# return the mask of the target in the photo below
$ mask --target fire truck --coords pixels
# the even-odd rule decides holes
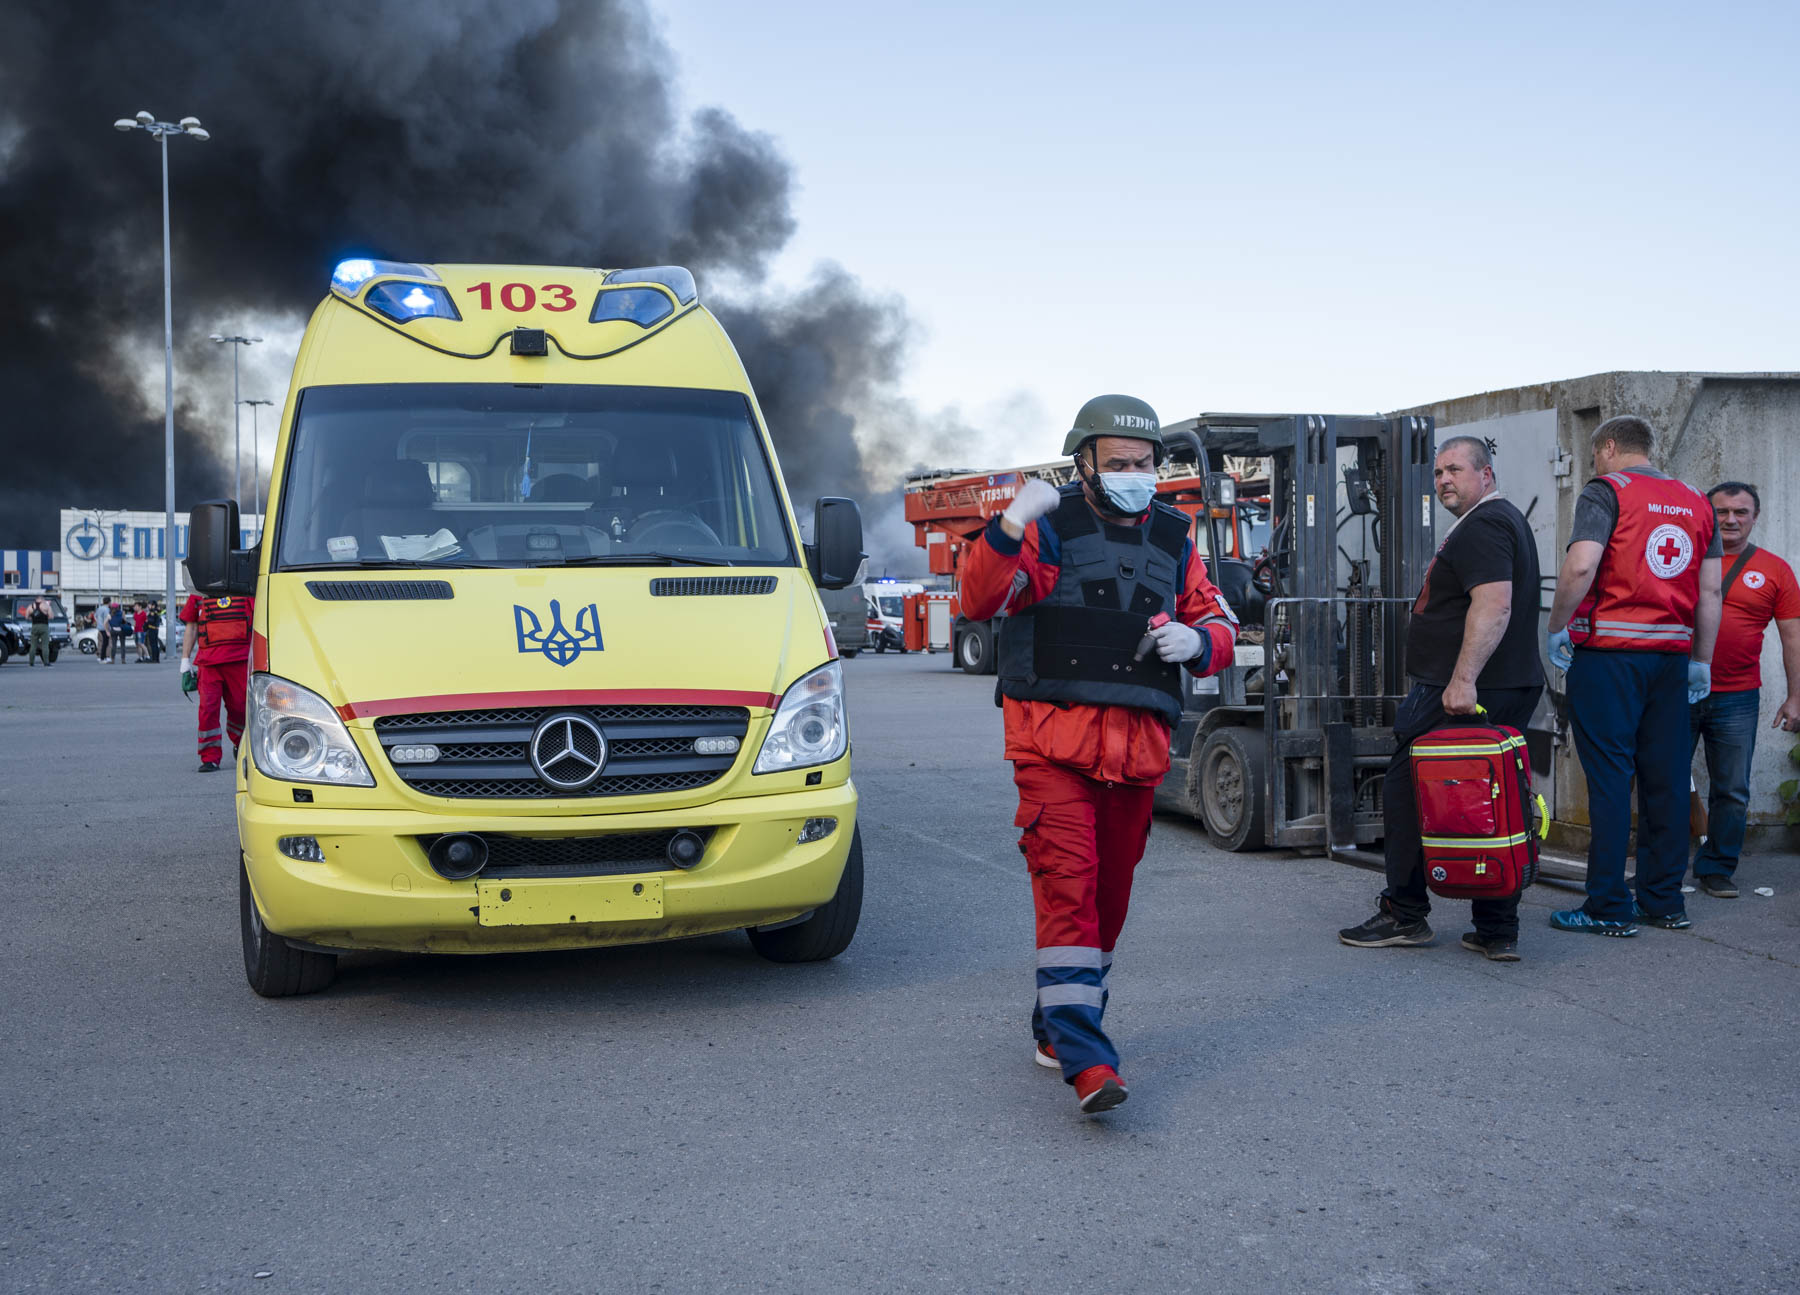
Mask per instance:
[[[908,648],[951,651],[956,666],[972,674],[993,674],[1000,620],[972,620],[962,616],[954,590],[967,549],[992,518],[1003,511],[1027,481],[1037,479],[1060,487],[1074,479],[1072,461],[1064,460],[991,472],[961,470],[920,473],[907,478],[904,497],[905,519],[915,527],[915,542],[926,551],[930,575],[952,579],[952,592],[926,591],[907,596],[903,623]],[[1206,460],[1199,441],[1189,426],[1166,428],[1164,438],[1170,452],[1158,469],[1158,497],[1194,519],[1206,513]],[[1192,535],[1202,554],[1210,557],[1210,537],[1216,529],[1222,538],[1222,556],[1244,562],[1267,535],[1268,500],[1254,494],[1265,483],[1241,479],[1234,501],[1215,507],[1217,527],[1197,526]]]

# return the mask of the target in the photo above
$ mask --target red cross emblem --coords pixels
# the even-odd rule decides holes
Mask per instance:
[[[1665,523],[1653,528],[1646,545],[1646,560],[1652,574],[1661,579],[1672,579],[1684,572],[1690,565],[1693,554],[1693,538],[1683,529],[1673,524]]]

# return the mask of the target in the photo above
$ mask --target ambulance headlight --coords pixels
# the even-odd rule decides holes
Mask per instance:
[[[834,762],[842,757],[848,748],[848,724],[844,706],[841,664],[834,661],[813,671],[791,686],[780,702],[752,771],[759,774],[797,769]]]
[[[352,786],[374,786],[374,778],[341,719],[323,697],[273,674],[253,674],[249,688],[247,730],[252,757],[263,776],[286,781]]]
[[[419,318],[433,317],[460,321],[460,316],[448,294],[442,287],[413,283],[387,281],[369,289],[364,304],[396,322],[403,324]]]

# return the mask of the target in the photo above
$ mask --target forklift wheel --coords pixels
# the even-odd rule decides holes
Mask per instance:
[[[1267,741],[1263,732],[1241,727],[1223,727],[1215,730],[1207,739],[1199,756],[1196,780],[1200,813],[1210,840],[1217,847],[1232,852],[1262,849],[1265,833]]]

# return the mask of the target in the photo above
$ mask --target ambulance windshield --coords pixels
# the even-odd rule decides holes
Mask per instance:
[[[310,388],[303,392],[287,460],[275,569],[410,565],[794,565],[795,552],[768,459],[743,396],[732,392],[603,386],[470,384],[375,384]]]

